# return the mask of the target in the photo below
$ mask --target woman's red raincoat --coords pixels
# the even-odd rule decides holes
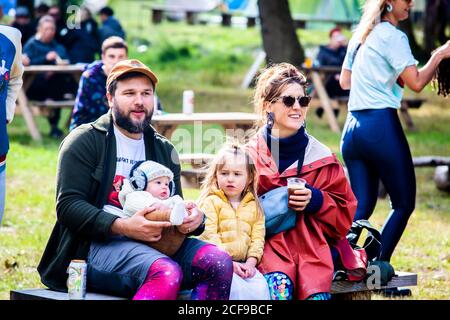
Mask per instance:
[[[344,238],[351,226],[357,206],[357,201],[346,178],[342,167],[335,156],[329,149],[309,135],[309,142],[306,148],[304,163],[299,177],[305,179],[309,185],[320,190],[323,196],[323,203],[319,211],[313,214],[306,214],[298,213],[297,223],[294,228],[280,233],[266,240],[263,256],[258,268],[263,274],[278,271],[287,274],[294,283],[294,297],[298,299],[305,299],[312,294],[320,292],[330,292],[333,274],[333,263],[330,250],[329,243]],[[275,188],[287,185],[287,178],[297,175],[297,161],[280,174],[261,131],[247,144],[247,149],[256,166],[259,176],[259,196]]]

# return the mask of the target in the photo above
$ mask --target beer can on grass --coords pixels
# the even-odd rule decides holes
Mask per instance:
[[[83,260],[72,260],[67,270],[68,276],[67,284],[68,290],[69,300],[81,300],[85,299],[86,293],[86,285],[87,263]]]

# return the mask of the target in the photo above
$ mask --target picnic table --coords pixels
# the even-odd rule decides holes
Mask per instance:
[[[313,67],[309,67],[303,68],[306,74],[311,80],[314,86],[314,88],[311,94],[312,98],[311,105],[314,106],[319,106],[319,105],[323,107],[329,123],[330,129],[334,132],[340,132],[340,128],[335,115],[333,112],[333,108],[339,107],[336,101],[333,101],[329,96],[325,88],[325,83],[328,81],[329,77],[341,72],[341,68],[333,66],[315,66]]]
[[[258,117],[255,113],[235,112],[215,112],[213,113],[194,113],[190,114],[178,113],[155,114],[152,119],[152,124],[158,132],[170,140],[173,133],[179,125],[186,124],[198,125],[209,124],[219,124],[223,126],[227,133],[231,132],[227,130],[241,129],[245,131],[251,128]]]
[[[37,127],[31,107],[32,104],[26,95],[26,92],[31,85],[33,81],[38,74],[43,74],[48,72],[59,73],[67,73],[72,75],[78,84],[85,66],[84,64],[76,64],[74,65],[39,65],[25,66],[23,76],[23,85],[19,93],[17,101],[18,106],[25,120],[29,132],[33,140],[41,141],[42,137]],[[72,108],[74,104],[74,100],[66,100],[64,101],[45,101],[35,103],[42,108],[55,108],[68,107]]]

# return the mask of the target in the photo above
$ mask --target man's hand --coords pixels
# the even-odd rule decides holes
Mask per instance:
[[[204,213],[199,209],[198,209],[196,205],[192,203],[190,203],[186,205],[189,214],[188,216],[184,218],[183,222],[180,226],[176,226],[181,233],[186,234],[190,233],[197,229],[201,224],[203,221]]]
[[[54,51],[51,51],[47,53],[46,58],[47,61],[53,61],[59,59],[59,55]]]
[[[30,65],[31,62],[29,57],[25,54],[23,54],[22,57],[22,63],[25,67],[26,66]]]
[[[116,219],[112,225],[111,230],[113,234],[119,234],[123,235],[132,239],[143,241],[152,242],[160,241],[163,228],[171,226],[171,223],[166,221],[151,221],[146,219],[145,215],[154,211],[158,209],[154,205],[143,209],[128,219],[124,219],[120,218]]]
[[[312,193],[310,189],[306,188],[302,189],[299,189],[295,190],[294,195],[289,196],[289,207],[295,211],[299,212],[304,210],[309,203],[312,197]]]

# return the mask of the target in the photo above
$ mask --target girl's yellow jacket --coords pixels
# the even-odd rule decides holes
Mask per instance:
[[[203,200],[199,205],[207,217],[205,225],[205,230],[199,238],[206,241],[214,244],[225,250],[232,257],[234,261],[246,261],[248,257],[253,257],[260,261],[263,253],[265,233],[265,221],[263,213],[258,213],[256,200],[251,193],[247,193],[244,197],[236,210],[233,208],[222,190],[213,190],[210,195]]]

